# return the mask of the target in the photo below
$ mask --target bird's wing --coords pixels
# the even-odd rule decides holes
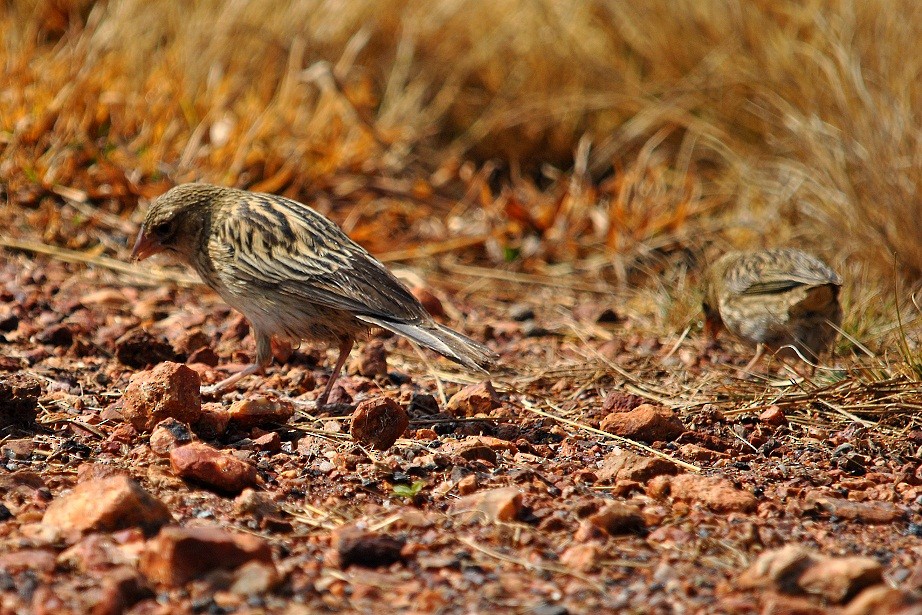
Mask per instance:
[[[303,301],[387,320],[414,322],[427,319],[425,310],[407,289],[380,263],[343,233],[335,224],[305,205],[286,198],[260,193],[238,193],[224,204],[213,222],[209,248],[213,260],[220,259],[224,267],[214,267],[224,284],[244,285],[258,292],[279,292],[297,301]]]
[[[784,293],[798,287],[809,286],[841,285],[841,279],[834,271],[818,259],[798,250],[778,249],[752,254],[740,259],[728,274],[728,291],[742,295],[760,295]]]

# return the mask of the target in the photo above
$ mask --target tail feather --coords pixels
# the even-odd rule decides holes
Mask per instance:
[[[472,370],[487,373],[488,368],[495,363],[496,357],[491,350],[462,334],[434,322],[416,324],[395,322],[362,315],[357,317],[363,321],[381,327],[411,340],[438,353],[451,360],[467,367]]]

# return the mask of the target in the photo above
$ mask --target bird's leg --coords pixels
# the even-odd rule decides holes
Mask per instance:
[[[741,374],[748,374],[763,356],[765,348],[762,343],[758,343],[756,347],[756,351],[754,356],[750,362],[741,370]]]
[[[235,385],[238,381],[247,376],[260,372],[270,365],[273,357],[271,341],[271,337],[260,332],[254,331],[256,337],[257,353],[257,358],[256,362],[233,374],[221,381],[213,385],[202,387],[201,394],[210,396],[226,391]]]
[[[319,407],[326,405],[328,398],[353,347],[354,343],[354,339],[350,337],[341,340],[339,348],[339,355],[336,364],[330,377],[323,391],[316,401],[316,406]]]

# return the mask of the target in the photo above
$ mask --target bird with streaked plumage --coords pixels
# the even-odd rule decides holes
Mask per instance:
[[[766,348],[782,357],[796,355],[791,346],[813,363],[829,349],[836,337],[842,318],[839,296],[842,280],[836,272],[817,257],[796,248],[778,248],[751,252],[736,251],[725,254],[710,266],[704,278],[704,297],[702,305],[705,316],[705,332],[712,341],[724,327],[739,340],[756,347],[756,354],[743,371],[749,371],[760,359]]]
[[[261,371],[272,362],[272,338],[298,343],[304,340],[338,345],[339,355],[328,383],[316,401],[318,406],[324,405],[357,338],[377,326],[407,338],[470,369],[484,373],[495,361],[495,355],[486,347],[460,333],[436,323],[422,305],[386,267],[348,237],[337,225],[306,205],[284,197],[198,183],[176,186],[156,199],[147,212],[132,253],[132,260],[142,260],[159,252],[168,252],[196,270],[201,279],[250,322],[256,341],[256,362],[212,386],[203,388],[204,393],[213,394],[228,390],[244,377]]]

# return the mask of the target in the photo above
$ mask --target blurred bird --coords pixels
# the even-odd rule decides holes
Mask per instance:
[[[710,267],[705,277],[703,306],[706,334],[713,341],[723,327],[739,339],[756,347],[756,354],[743,371],[749,371],[761,357],[766,348],[782,356],[796,355],[790,347],[795,348],[806,358],[813,362],[832,345],[842,318],[838,297],[842,282],[840,276],[821,260],[799,249],[781,248],[750,252],[731,252],[724,255]]]
[[[338,345],[339,356],[328,383],[316,402],[319,407],[325,404],[357,337],[376,325],[403,336],[473,370],[483,372],[496,359],[490,350],[469,338],[435,322],[417,299],[378,261],[346,235],[338,226],[306,205],[278,196],[204,184],[182,184],[161,195],[151,206],[140,229],[131,258],[138,261],[165,250],[196,270],[206,284],[249,320],[256,338],[257,362],[202,391],[208,394],[224,391],[246,376],[261,371],[272,362],[272,337],[285,341],[309,340]]]

